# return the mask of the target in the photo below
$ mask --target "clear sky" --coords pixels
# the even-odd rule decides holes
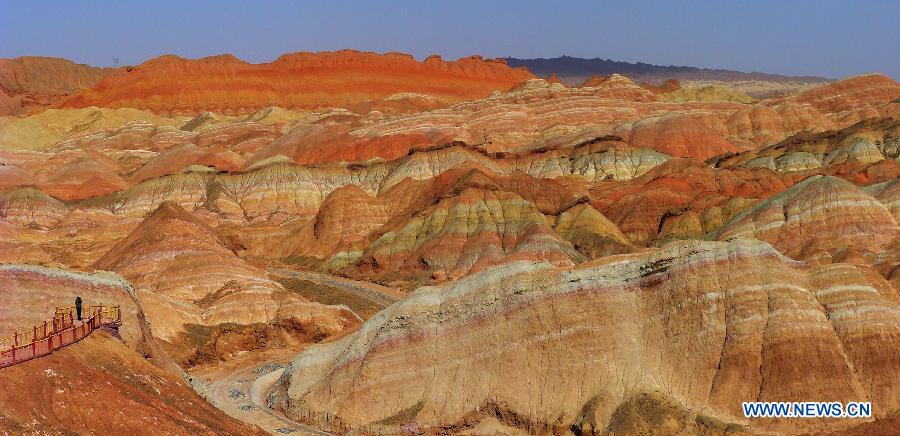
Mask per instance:
[[[0,0],[0,58],[27,55],[57,56],[104,67],[118,57],[121,65],[138,63],[161,54],[172,53],[191,58],[230,52],[249,62],[268,62],[283,53],[351,48],[378,52],[403,51],[420,58],[436,52],[449,60],[475,53],[490,57],[551,57],[565,55],[670,65],[683,65],[800,75],[818,75],[836,78],[880,70],[900,80],[900,0],[629,1],[511,1],[471,0],[289,1],[218,0],[212,1],[82,1]]]

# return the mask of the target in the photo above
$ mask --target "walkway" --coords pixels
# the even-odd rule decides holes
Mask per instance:
[[[121,314],[119,305],[113,306],[96,305],[85,307],[84,315],[91,315],[82,321],[74,320],[75,307],[57,308],[53,317],[39,325],[35,325],[30,331],[22,332],[15,332],[11,335],[0,339],[0,369],[26,361],[51,354],[53,351],[77,342],[91,334],[95,330],[104,327],[117,327],[121,325]]]

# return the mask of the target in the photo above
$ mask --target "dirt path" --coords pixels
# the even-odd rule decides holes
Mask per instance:
[[[196,368],[190,371],[194,388],[198,392],[214,405],[229,415],[241,421],[257,425],[271,434],[328,435],[327,433],[291,420],[281,413],[266,406],[266,394],[280,376],[285,366],[298,355],[301,349],[280,349],[255,352],[248,352],[224,363]],[[403,298],[405,294],[388,287],[320,273],[279,268],[268,270],[269,275],[308,281],[363,298],[371,302],[376,306],[373,310],[380,310]]]
[[[405,297],[405,294],[392,288],[362,281],[354,280],[343,277],[314,272],[298,270],[291,270],[280,268],[268,269],[269,274],[275,276],[281,276],[304,280],[342,290],[367,299],[377,304],[382,308],[386,307],[396,302]]]
[[[330,434],[291,420],[281,413],[266,406],[265,398],[268,391],[282,373],[284,368],[300,351],[292,348],[254,353],[247,353],[223,364],[211,367],[193,369],[190,373],[195,390],[205,397],[212,404],[230,416],[241,421],[256,425],[274,435],[290,434],[299,435],[326,435]]]
[[[282,374],[284,367],[300,353],[300,348],[269,350],[245,353],[226,362],[214,365],[194,368],[189,372],[194,389],[210,402],[233,418],[255,425],[272,434],[323,435],[331,434],[291,420],[281,413],[266,406],[266,396],[269,390]],[[307,281],[359,297],[374,303],[373,311],[380,310],[402,299],[405,294],[388,287],[315,272],[284,269],[268,269],[269,275]]]

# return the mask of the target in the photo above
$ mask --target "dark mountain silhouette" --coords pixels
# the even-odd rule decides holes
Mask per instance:
[[[554,74],[562,81],[571,85],[580,83],[593,76],[604,76],[612,74],[622,74],[636,81],[653,83],[675,78],[680,81],[693,80],[740,81],[754,80],[787,83],[808,83],[827,82],[831,79],[813,76],[789,76],[756,72],[744,72],[720,69],[712,69],[682,66],[663,66],[639,62],[633,63],[597,58],[589,59],[566,56],[552,58],[521,59],[515,58],[504,58],[510,67],[525,67],[534,74],[543,77],[549,77]]]

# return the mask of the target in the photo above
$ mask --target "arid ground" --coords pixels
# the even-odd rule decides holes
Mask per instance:
[[[31,330],[80,295],[87,304],[120,304],[123,322],[116,332],[103,330],[48,356],[0,369],[0,434],[793,434],[826,433],[888,434],[897,431],[900,402],[900,83],[876,73],[835,80],[759,75],[681,76],[653,81],[613,73],[572,83],[478,55],[454,60],[346,51],[288,53],[269,63],[249,63],[229,54],[192,60],[168,54],[131,67],[95,68],[55,57],[0,59],[0,336]],[[745,418],[740,405],[746,401],[864,401],[872,404],[871,418]]]

